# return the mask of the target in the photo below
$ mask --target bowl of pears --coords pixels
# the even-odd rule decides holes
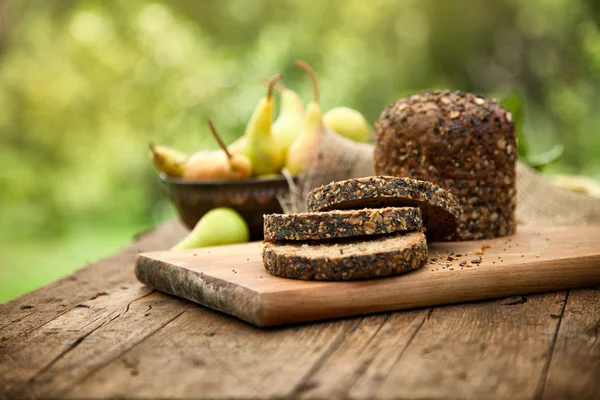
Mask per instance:
[[[354,141],[365,142],[372,136],[368,122],[358,111],[345,107],[338,107],[310,119],[312,101],[305,112],[301,99],[296,92],[279,83],[282,75],[278,73],[268,81],[266,94],[261,98],[250,119],[242,136],[227,147],[222,140],[212,120],[208,119],[208,126],[220,149],[212,151],[200,151],[189,156],[171,148],[150,144],[150,158],[159,172],[167,195],[175,206],[182,222],[192,230],[202,216],[212,209],[220,207],[229,207],[238,212],[248,224],[251,240],[263,240],[263,214],[282,213],[282,208],[278,199],[290,193],[289,179],[295,179],[306,170],[312,162],[322,134],[335,129],[337,133]],[[297,61],[297,65],[312,77],[316,100],[318,98],[318,85],[314,71],[305,62]],[[279,117],[273,122],[272,117],[275,105],[273,90],[278,90],[281,95],[281,108]],[[287,173],[287,178],[281,173],[284,169]]]

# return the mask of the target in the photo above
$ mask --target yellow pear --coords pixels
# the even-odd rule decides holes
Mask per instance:
[[[182,177],[184,172],[185,165],[188,158],[185,154],[173,149],[163,146],[156,146],[150,142],[149,146],[150,152],[150,157],[154,164],[157,170],[171,177]]]
[[[184,179],[200,181],[223,180],[237,180],[249,178],[252,173],[252,166],[250,160],[244,155],[231,152],[225,145],[217,132],[211,119],[207,119],[211,132],[221,148],[221,150],[213,151],[201,151],[191,156],[186,164],[183,175]]]
[[[282,84],[278,83],[276,87],[280,92],[281,98],[281,103],[279,116],[272,125],[272,133],[282,150],[286,152],[291,145],[298,136],[302,128],[304,117],[304,108],[301,100],[298,94],[294,91],[288,88]]]
[[[318,103],[319,99],[319,89],[317,77],[313,69],[305,62],[298,60],[295,64],[303,69],[311,78],[313,83],[313,99],[307,106],[302,130],[298,136],[289,148],[287,152],[286,163],[286,167],[291,174],[294,175],[306,172],[313,161],[324,138],[327,133],[327,129],[323,122],[321,108]]]
[[[200,181],[205,181],[224,180],[229,168],[227,157],[222,151],[200,151],[191,155],[185,167],[183,178],[187,180]]]
[[[229,150],[236,153],[240,153],[243,148],[244,148],[245,144],[245,137],[241,136],[228,146]]]
[[[241,143],[237,146],[233,146],[242,154],[248,157],[252,165],[253,172],[253,176],[273,174],[279,173],[283,165],[284,159],[284,155],[271,130],[274,101],[272,94],[274,85],[283,76],[279,73],[270,80],[266,96],[260,100],[246,128],[244,135],[239,140]]]

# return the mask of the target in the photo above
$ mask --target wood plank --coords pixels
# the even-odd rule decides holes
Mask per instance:
[[[423,395],[432,398],[446,397],[529,398],[534,396],[576,398],[597,398],[598,344],[598,291],[571,291],[565,307],[558,292],[531,297],[523,304],[504,305],[505,300],[438,308],[429,315],[425,309],[278,329],[260,330],[234,319],[201,307],[194,307],[184,312],[189,303],[141,288],[133,279],[130,266],[139,249],[167,247],[186,232],[176,224],[170,224],[141,238],[141,245],[131,246],[123,252],[76,273],[79,283],[68,278],[0,306],[0,397],[92,397],[109,396],[132,397],[230,397],[241,396],[280,397],[289,395],[303,397],[394,397],[418,398]],[[564,319],[558,318],[564,305]],[[539,379],[532,379],[530,373],[538,374]]]
[[[600,399],[600,288],[571,291],[559,327],[547,377],[543,382],[539,394],[542,399]]]
[[[235,316],[258,326],[267,326],[430,306],[522,294],[536,293],[581,287],[600,285],[600,225],[576,227],[520,227],[518,233],[511,237],[479,241],[444,243],[433,243],[430,247],[430,262],[421,269],[400,276],[378,279],[342,282],[308,281],[278,278],[264,271],[260,242],[176,252],[160,252],[139,255],[135,273],[141,281],[153,288],[182,297]],[[485,245],[490,246],[481,257],[474,254]]]
[[[447,320],[426,334],[441,337],[438,341],[414,339],[406,353],[428,354],[437,353],[432,364],[426,365],[435,382],[419,382],[416,389],[442,385],[436,395],[426,394],[426,398],[444,398],[448,393],[473,394],[470,398],[531,398],[536,385],[536,376],[549,355],[549,345],[558,320],[564,297],[560,292],[530,297],[522,304],[513,299],[439,308],[427,318],[427,309],[392,314],[389,318],[390,326],[385,325],[386,315],[368,317],[335,333],[327,348],[309,362],[299,362],[292,355],[313,340],[307,338],[306,342],[288,339],[302,331],[330,323],[261,331],[233,319],[223,328],[214,325],[224,318],[213,312],[199,308],[194,308],[118,359],[90,376],[68,393],[69,397],[135,396],[225,398],[239,396],[278,397],[293,394],[308,397],[344,397],[342,387],[359,373],[359,378],[351,388],[350,396],[362,398],[373,397],[382,382],[393,382],[394,387],[405,385],[404,375],[415,362],[404,357],[394,366],[396,360],[406,348],[405,335],[397,330],[413,325],[426,327]],[[384,387],[377,397],[392,397],[421,398],[424,394],[386,393]],[[467,337],[445,329],[448,325],[460,326],[466,323],[470,325]],[[407,364],[400,377],[392,375],[402,361]],[[540,323],[536,317],[545,316],[550,323]],[[287,346],[281,342],[279,335],[288,336]],[[435,313],[462,308],[459,313]],[[499,339],[504,349],[499,353],[497,349]],[[161,371],[161,380],[156,380],[156,371]],[[454,337],[462,338],[463,342],[449,340]],[[408,314],[415,314],[411,320],[404,319]],[[540,337],[545,340],[542,346],[537,343]],[[166,387],[163,382],[178,382]],[[344,364],[353,362],[354,370]],[[521,377],[521,382],[513,380],[514,376]],[[522,391],[525,380],[529,388]],[[445,379],[439,379],[440,374],[446,374]],[[187,313],[199,314],[190,318]]]
[[[169,248],[184,236],[187,231],[178,221],[171,221],[137,237],[135,242],[125,248],[120,252],[90,265],[77,271],[71,275],[0,305],[0,320],[17,314],[24,309],[31,312],[29,320],[18,332],[25,332],[40,326],[44,324],[80,303],[99,293],[105,292],[116,287],[138,285],[132,273],[132,266],[137,255],[141,252],[153,251]]]
[[[303,398],[346,398],[348,391],[360,378],[363,392],[367,395],[380,385],[380,371],[388,371],[406,348],[429,314],[430,308],[378,315],[364,318],[358,327],[330,358],[324,361],[313,373],[306,376],[301,384],[297,386],[295,394]],[[372,390],[367,389],[372,386]]]
[[[379,371],[384,378],[380,387],[375,392],[370,380],[360,380],[350,389],[350,397],[370,397],[418,399],[422,398],[439,399],[448,397],[466,399],[530,399],[534,397],[538,383],[550,354],[553,338],[565,300],[566,292],[556,292],[545,294],[528,296],[525,302],[498,300],[436,308],[422,326],[404,353],[389,371]]]
[[[70,398],[98,398],[102,397],[183,398],[281,397],[290,394],[316,363],[325,358],[345,341],[359,325],[360,318],[276,329],[261,330],[241,321],[201,307],[194,307],[133,349],[102,368],[74,387],[65,395]],[[229,323],[222,323],[225,318]]]
[[[135,279],[132,266],[135,258],[139,252],[167,247],[176,242],[186,232],[179,223],[172,222],[141,236],[138,242],[128,247],[122,252],[76,272],[70,276],[13,300],[0,305],[0,315],[4,324],[0,333],[0,398],[26,385],[29,380],[50,367],[73,347],[78,346],[86,336],[125,311],[128,305],[151,292],[148,288],[143,289]]]
[[[116,358],[144,340],[149,336],[183,314],[189,307],[197,307],[191,303],[158,292],[154,292],[129,304],[125,310],[75,341],[58,357],[47,367],[26,382],[27,384],[10,393],[11,397],[25,398],[50,397],[61,397],[66,390],[76,382],[80,381],[97,369]]]
[[[21,323],[25,319],[29,316],[32,312],[26,308],[11,314],[2,315],[0,318],[0,332],[6,331],[9,326]]]
[[[112,293],[91,299],[72,309],[39,328],[26,335],[21,335],[16,338],[2,341],[2,351],[0,355],[0,375],[2,379],[4,394],[10,395],[21,387],[29,384],[31,379],[36,376],[39,372],[48,368],[96,329],[125,312],[130,303],[151,293],[149,288],[136,287],[126,290],[119,290]]]

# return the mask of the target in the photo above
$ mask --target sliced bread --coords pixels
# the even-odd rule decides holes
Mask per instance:
[[[272,214],[264,216],[264,241],[291,240],[322,240],[370,235],[386,234],[404,231],[421,231],[423,227],[420,209],[412,207],[387,207],[387,208],[352,210],[339,210],[323,212],[284,214]]]
[[[426,264],[428,254],[426,238],[422,232],[408,232],[374,236],[357,239],[318,242],[309,244],[305,242],[266,242],[263,251],[263,259],[266,270],[274,275],[286,278],[310,280],[345,280],[366,279],[396,275],[416,269]]]
[[[462,210],[457,198],[448,191],[430,182],[400,177],[382,176],[373,176],[336,182],[316,188],[308,195],[307,200],[308,209],[313,212],[337,209],[351,209],[387,207],[420,207],[423,223],[428,240],[432,241],[445,239],[456,231]]]

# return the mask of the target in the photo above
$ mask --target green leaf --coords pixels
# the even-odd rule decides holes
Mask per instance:
[[[520,96],[513,92],[511,92],[499,101],[501,105],[505,107],[511,114],[515,126],[515,130],[518,142],[518,152],[519,156],[526,158],[529,152],[527,141],[526,141],[522,132],[522,124],[525,113],[523,103],[521,100]]]
[[[541,154],[535,155],[529,155],[525,161],[531,166],[538,169],[560,159],[564,151],[564,147],[562,143],[558,143],[553,146],[550,150]]]

